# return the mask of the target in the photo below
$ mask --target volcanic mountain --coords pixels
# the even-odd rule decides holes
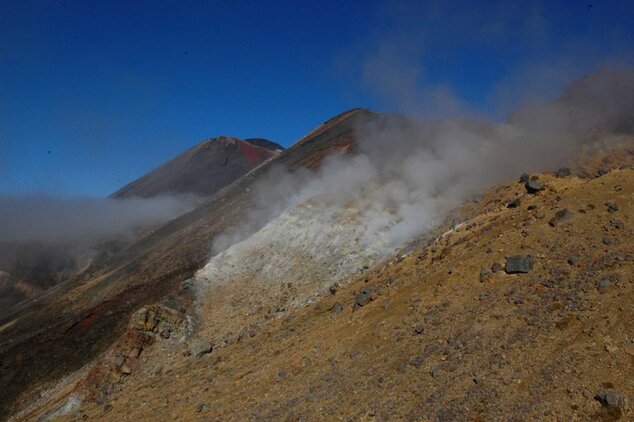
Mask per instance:
[[[204,141],[112,194],[110,200],[179,196],[187,197],[188,202],[195,202],[192,197],[206,197],[236,180],[254,168],[277,155],[284,148],[278,144],[262,138],[240,139],[222,136]],[[124,246],[134,241],[135,236],[105,235],[94,240],[78,242],[76,238],[65,241],[0,241],[0,310],[29,298],[35,298],[43,291],[59,283],[77,276],[106,257],[113,254]],[[147,226],[133,227],[137,235],[142,231],[152,229]]]
[[[210,195],[242,176],[255,167],[273,157],[284,149],[281,145],[261,138],[255,138],[243,140],[235,138],[220,136],[205,141],[195,146],[136,180],[130,183],[111,195],[114,198],[139,197],[152,197],[161,195],[191,193],[203,196]]]
[[[356,108],[327,121],[286,150],[213,194],[200,207],[142,236],[85,273],[0,316],[0,413],[16,420],[362,420],[512,420],[516,419],[609,420],[627,418],[634,389],[634,365],[631,334],[634,327],[634,245],[631,241],[634,197],[634,138],[609,126],[575,132],[575,107],[566,107],[562,116],[558,105],[545,111],[551,131],[525,126],[543,111],[525,110],[503,125],[462,120],[422,122]]]

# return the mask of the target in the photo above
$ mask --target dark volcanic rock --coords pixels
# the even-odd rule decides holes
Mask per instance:
[[[525,273],[529,273],[532,269],[533,265],[533,261],[530,256],[522,255],[508,256],[505,267],[505,272],[509,274]]]
[[[534,194],[544,189],[543,185],[537,180],[535,179],[531,179],[525,183],[525,187],[528,193],[533,194]]]
[[[362,290],[362,292],[355,296],[355,304],[360,307],[365,305],[370,301],[372,300],[372,289],[367,287]]]
[[[620,394],[614,391],[610,390],[604,390],[606,391],[601,391],[596,394],[595,399],[601,403],[603,407],[616,412],[620,416],[623,411],[625,407],[625,398]]]
[[[549,225],[553,227],[558,226],[558,225],[571,219],[573,215],[573,212],[566,208],[564,209],[556,212],[554,217],[553,218],[549,220]]]
[[[570,169],[566,167],[562,167],[557,170],[556,175],[558,178],[562,178],[567,177],[571,175],[571,171]]]

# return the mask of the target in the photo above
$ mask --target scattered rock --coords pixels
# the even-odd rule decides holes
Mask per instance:
[[[569,177],[572,174],[570,169],[566,167],[561,167],[563,168],[559,168],[556,173],[556,177],[561,178]]]
[[[484,269],[483,268],[480,272],[479,277],[479,281],[482,283],[486,282],[489,279],[490,273]]]
[[[533,264],[532,257],[524,255],[517,255],[508,257],[506,263],[505,267],[505,271],[507,274],[528,273],[532,270]]]
[[[530,180],[525,183],[525,187],[528,193],[531,194],[535,194],[540,191],[544,189],[543,185],[536,179],[531,178],[531,180]]]
[[[488,300],[491,296],[489,293],[484,292],[479,295],[479,301],[484,301]]]
[[[548,224],[552,227],[558,226],[558,225],[563,223],[571,219],[574,213],[567,208],[561,210],[557,211],[552,219],[550,219]]]
[[[498,262],[494,262],[491,266],[491,270],[494,274],[495,273],[499,271],[502,270],[502,265]]]
[[[613,202],[606,202],[606,204],[608,212],[613,213],[614,213],[619,210],[619,208],[617,204]]]
[[[608,276],[600,281],[599,282],[597,286],[598,291],[601,292],[605,291],[607,288],[613,284],[613,282]]]
[[[186,291],[191,289],[194,285],[193,279],[187,279],[181,283],[180,288],[182,291]]]
[[[368,287],[366,287],[360,292],[362,293],[357,294],[355,298],[355,303],[357,306],[361,307],[365,305],[372,300],[372,289]]]
[[[417,368],[421,366],[424,361],[423,357],[421,356],[414,356],[416,357],[412,357],[409,361],[410,365],[411,365]]]
[[[320,379],[323,381],[328,382],[332,381],[333,380],[333,376],[329,373],[325,373],[327,374],[322,375]]]
[[[192,345],[191,350],[191,354],[196,358],[200,358],[205,355],[211,353],[213,349],[213,347],[210,342],[206,340],[202,340],[197,342]]]
[[[519,197],[517,197],[507,202],[506,207],[509,208],[516,208],[520,206],[521,201]]]
[[[620,415],[623,411],[625,407],[625,398],[621,394],[616,392],[612,390],[605,390],[597,393],[594,398],[601,403],[602,406],[609,410],[615,411]]]

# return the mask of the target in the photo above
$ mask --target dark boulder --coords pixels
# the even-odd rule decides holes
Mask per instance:
[[[505,271],[507,274],[528,273],[532,270],[533,265],[533,261],[532,257],[524,255],[516,255],[508,257],[506,263],[505,267]]]

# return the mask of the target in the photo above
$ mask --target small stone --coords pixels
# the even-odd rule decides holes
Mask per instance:
[[[528,193],[532,194],[536,194],[538,192],[543,190],[544,188],[542,184],[537,180],[536,179],[532,179],[525,183],[525,187]]]
[[[625,407],[625,398],[620,394],[612,390],[604,390],[597,393],[594,398],[601,403],[602,406],[609,410],[617,411],[620,415],[623,411]]]
[[[489,279],[490,273],[484,269],[480,271],[479,277],[479,281],[482,283],[486,282]]]
[[[187,279],[181,283],[180,288],[182,291],[186,291],[191,289],[194,285],[193,279]]]
[[[573,215],[573,212],[566,208],[565,209],[557,211],[554,216],[554,217],[549,220],[549,225],[552,227],[558,226],[558,225],[563,223],[571,219]]]
[[[602,176],[608,173],[609,171],[609,169],[605,167],[600,167],[597,171],[597,175],[600,176]]]
[[[158,375],[162,373],[163,369],[163,367],[159,365],[159,366],[156,367],[154,371],[154,375]]]
[[[283,369],[279,369],[277,372],[277,376],[279,379],[283,379],[287,377],[288,375],[287,371],[286,371]]]
[[[128,365],[124,364],[120,369],[123,374],[128,375],[132,373],[131,369]]]
[[[197,413],[201,413],[202,412],[204,408],[204,405],[205,404],[201,403],[196,406],[196,411]]]
[[[334,295],[338,290],[338,285],[336,284],[334,284],[329,287],[329,292]]]
[[[528,182],[530,177],[527,173],[524,173],[520,176],[519,181],[520,183],[524,184]]]
[[[211,353],[213,349],[213,347],[210,342],[206,340],[196,342],[191,348],[191,351],[192,355],[196,358],[200,358],[205,355]]]
[[[439,367],[437,366],[431,367],[429,372],[432,377],[432,378],[436,378],[439,374]]]
[[[523,255],[508,256],[505,267],[505,271],[507,274],[528,273],[532,270],[533,264],[532,257]]]
[[[519,197],[517,197],[507,202],[506,207],[509,208],[516,208],[520,206],[521,201]]]
[[[125,358],[123,356],[119,355],[114,358],[114,363],[117,368],[121,367],[124,363],[125,362]]]
[[[573,266],[577,264],[579,260],[578,257],[572,256],[567,259],[567,262],[568,264]]]
[[[556,177],[561,178],[569,177],[572,174],[570,169],[566,167],[562,167],[558,169],[556,173]]]
[[[499,271],[502,270],[502,265],[498,262],[494,262],[491,266],[491,270],[494,274],[495,273]]]
[[[618,205],[616,203],[612,202],[606,202],[606,204],[608,212],[613,213],[617,212],[619,209]]]
[[[420,324],[416,324],[414,328],[414,332],[417,334],[422,334],[424,331],[424,327]]]
[[[416,357],[412,357],[409,361],[410,365],[411,365],[418,368],[419,367],[421,366],[424,361],[424,359],[420,356],[414,356]]]
[[[106,402],[106,398],[101,394],[95,398],[95,400],[96,404],[101,405],[102,405]]]
[[[323,375],[322,374],[321,379],[322,381],[329,382],[333,380],[333,376],[329,373],[327,373]]]
[[[607,288],[613,284],[611,279],[607,277],[598,282],[597,289],[601,292],[605,291]]]
[[[609,237],[605,237],[602,239],[602,243],[605,245],[611,245],[612,243],[612,239],[608,238]]]
[[[372,289],[368,287],[366,287],[360,293],[355,296],[355,302],[357,306],[361,307],[365,305],[371,301],[372,299]]]
[[[535,210],[539,207],[535,204],[532,204],[527,207],[527,210],[531,211],[534,210]]]
[[[337,302],[332,306],[331,311],[332,313],[337,314],[341,313],[343,310],[344,309],[342,304],[338,302]]]
[[[489,299],[490,298],[490,294],[485,292],[479,295],[479,301],[485,301]]]

